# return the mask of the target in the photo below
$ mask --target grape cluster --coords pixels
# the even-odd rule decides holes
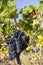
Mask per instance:
[[[29,37],[27,35],[26,37],[23,41],[22,36],[26,35],[24,34],[25,33],[19,30],[15,29],[13,33],[13,38],[7,38],[6,41],[8,45],[9,53],[9,59],[13,60],[16,56],[16,58],[18,63],[20,63],[20,61],[19,56],[21,52],[25,49],[27,49],[25,48],[29,45],[27,45],[29,42]],[[18,62],[18,60],[19,60],[19,61]]]

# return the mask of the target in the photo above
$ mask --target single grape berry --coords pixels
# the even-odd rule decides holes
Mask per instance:
[[[25,39],[28,44],[29,42],[29,36],[25,36],[27,37]]]
[[[0,45],[0,49],[2,47],[1,43]]]

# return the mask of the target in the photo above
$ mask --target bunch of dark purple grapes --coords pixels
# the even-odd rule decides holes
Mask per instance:
[[[19,57],[21,52],[25,49],[27,49],[25,48],[29,45],[27,45],[29,42],[29,36],[26,36],[24,40],[23,41],[22,36],[26,35],[24,34],[25,33],[19,30],[15,29],[13,32],[13,37],[11,38],[6,38],[6,41],[8,45],[9,55],[9,59],[13,60],[15,57],[17,60],[18,64],[20,64],[20,61]],[[19,60],[19,61],[18,62],[18,60]]]

